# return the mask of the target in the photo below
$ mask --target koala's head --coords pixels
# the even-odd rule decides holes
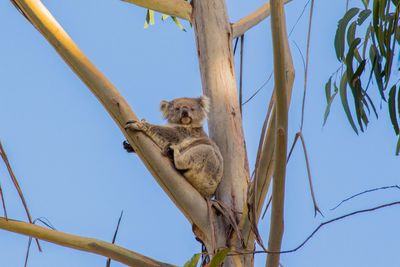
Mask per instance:
[[[198,98],[178,98],[171,101],[161,101],[160,106],[161,111],[163,114],[164,118],[168,120],[168,123],[181,125],[186,126],[191,126],[198,127],[202,126],[204,120],[207,116],[209,109],[209,100],[207,96],[202,96]]]

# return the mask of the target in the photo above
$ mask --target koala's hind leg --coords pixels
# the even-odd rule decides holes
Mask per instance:
[[[209,145],[197,145],[181,152],[178,145],[170,147],[174,150],[174,164],[177,169],[183,171],[185,177],[188,181],[191,184],[205,197],[209,197],[213,195],[222,177],[222,164],[216,155],[213,147]]]

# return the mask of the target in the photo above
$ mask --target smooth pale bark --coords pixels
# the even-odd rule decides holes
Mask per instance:
[[[32,224],[8,219],[0,217],[0,228],[8,231],[29,236],[63,246],[104,256],[125,264],[129,266],[142,267],[171,267],[175,265],[159,262],[135,252],[123,248],[114,244],[91,238],[82,237],[61,232],[49,229]]]
[[[209,120],[209,130],[210,136],[218,145],[224,159],[224,175],[216,194],[216,198],[222,201],[233,210],[238,220],[246,204],[247,190],[249,178],[248,164],[245,147],[239,103],[238,99],[232,49],[232,36],[231,29],[224,0],[194,0],[192,20],[194,27],[203,91],[211,99],[211,106]],[[230,237],[226,235],[226,225],[216,224],[217,246],[225,245],[238,248],[238,244],[231,244],[227,243]],[[236,257],[229,257],[224,266],[251,266]]]
[[[233,38],[239,37],[240,36],[244,34],[245,32],[259,23],[269,16],[270,16],[270,3],[268,2],[255,11],[247,16],[232,24],[232,28]],[[285,3],[289,3],[293,0],[284,0]]]
[[[269,251],[280,251],[284,229],[284,208],[285,186],[286,166],[287,144],[288,114],[288,91],[286,58],[290,52],[286,50],[284,44],[288,38],[286,31],[285,16],[283,6],[283,0],[271,0],[271,27],[273,44],[274,66],[275,91],[276,101],[276,132],[274,172],[272,195],[272,203],[271,220],[268,247]],[[267,267],[279,267],[280,254],[268,254],[266,264]]]
[[[130,3],[165,14],[181,18],[187,20],[191,20],[192,7],[188,1],[182,0],[122,0],[122,1]]]
[[[209,239],[210,235],[209,222],[207,214],[207,205],[204,199],[185,179],[173,166],[171,162],[165,157],[161,155],[159,148],[148,138],[143,134],[124,130],[125,123],[130,120],[137,120],[136,116],[127,103],[114,86],[90,61],[81,51],[48,11],[39,0],[14,0],[15,3],[29,20],[42,34],[56,50],[65,61],[82,80],[103,105],[120,128],[141,159],[160,185],[190,222],[196,226],[198,231],[205,239]]]

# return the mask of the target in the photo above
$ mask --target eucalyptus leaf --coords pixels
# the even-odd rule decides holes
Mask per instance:
[[[399,133],[399,126],[396,113],[396,85],[393,85],[389,92],[389,96],[388,103],[389,113],[393,128],[397,136]]]
[[[194,254],[191,259],[184,264],[184,267],[196,267],[200,258],[201,254],[202,253],[196,253],[198,254]]]
[[[179,19],[173,16],[171,16],[172,19],[175,23],[182,31],[186,32],[186,31],[182,25],[181,24],[179,20],[177,20]]]
[[[352,19],[358,14],[359,10],[359,8],[350,8],[345,14],[342,19],[340,19],[338,23],[338,27],[335,36],[335,47],[336,55],[339,61],[342,61],[344,58],[345,43],[344,42],[345,34],[347,26],[351,19]]]
[[[370,9],[365,9],[360,12],[358,17],[357,22],[358,25],[362,25],[365,20],[369,17],[372,12]]]
[[[229,248],[226,248],[219,250],[214,256],[210,262],[209,265],[209,267],[219,267],[224,261],[229,251]]]
[[[347,95],[347,76],[345,75],[343,75],[340,84],[340,96],[344,111],[351,126],[357,135],[358,135],[358,131],[351,114],[350,109],[348,104]]]

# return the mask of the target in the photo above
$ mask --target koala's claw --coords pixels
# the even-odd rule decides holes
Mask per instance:
[[[138,131],[142,130],[143,126],[143,121],[128,121],[125,126],[125,130],[134,130]]]

